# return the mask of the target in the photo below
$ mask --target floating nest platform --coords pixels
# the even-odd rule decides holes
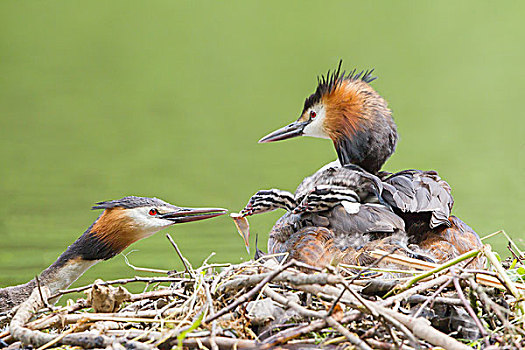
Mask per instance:
[[[487,244],[482,251],[473,251],[443,265],[436,265],[381,251],[373,252],[378,261],[386,259],[403,268],[393,270],[381,270],[374,267],[339,266],[320,269],[294,261],[279,262],[275,257],[269,256],[239,264],[218,264],[205,262],[198,268],[193,268],[176,248],[185,266],[184,272],[143,270],[165,274],[160,277],[139,277],[109,281],[96,280],[93,284],[51,295],[46,287],[36,288],[28,300],[7,314],[0,315],[0,347],[17,348],[46,348],[221,349],[424,349],[434,348],[455,349],[519,349],[525,347],[525,283],[524,255],[511,240],[508,246],[514,258],[501,262]],[[487,258],[487,268],[483,270],[470,270],[467,261],[481,253]],[[67,306],[59,307],[53,304],[59,297],[66,298],[72,292],[86,292],[86,297],[68,301]],[[132,294],[125,289],[131,283],[144,285],[144,293]]]

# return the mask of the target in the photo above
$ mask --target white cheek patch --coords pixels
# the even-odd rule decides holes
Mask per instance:
[[[341,203],[345,210],[350,214],[356,214],[359,212],[361,204],[356,202],[342,201]]]
[[[326,132],[324,128],[324,122],[326,113],[324,107],[314,108],[313,109],[317,114],[316,118],[314,119],[304,128],[303,133],[306,136],[329,139],[329,135]]]
[[[147,237],[153,234],[166,227],[171,226],[173,222],[169,220],[156,218],[148,214],[150,208],[135,208],[126,210],[126,214],[132,219],[136,226],[141,232],[136,232],[143,238]]]

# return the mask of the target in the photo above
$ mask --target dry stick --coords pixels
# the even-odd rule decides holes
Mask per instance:
[[[148,292],[146,292],[138,294],[132,294],[128,301],[133,302],[145,299],[154,299],[175,296],[185,299],[186,299],[190,298],[188,296],[177,291],[172,289],[159,289],[161,290],[156,290]]]
[[[353,295],[355,299],[365,307],[371,315],[377,318],[380,317],[386,321],[390,323],[404,333],[411,343],[416,346],[418,345],[418,341],[412,333],[402,324],[401,324],[396,320],[389,316],[385,314],[379,314],[373,306],[374,304],[363,299],[362,297],[352,290],[351,290],[347,284],[343,282],[342,284],[344,288]]]
[[[412,317],[416,318],[420,315],[423,310],[427,305],[435,300],[438,294],[439,294],[451,283],[451,279],[449,279],[439,287],[430,297],[425,300],[423,304],[419,307],[417,311]]]
[[[433,263],[422,261],[415,259],[393,254],[393,255],[387,257],[387,260],[395,263],[400,265],[412,267],[417,266],[422,269],[427,271],[435,268],[441,266]],[[500,278],[495,278],[489,273],[484,273],[490,276],[476,276],[478,283],[482,284],[486,286],[498,288],[506,288],[505,283],[501,283]],[[381,251],[373,251],[369,253],[373,256],[379,257],[383,256],[388,253]],[[519,290],[525,291],[525,283],[514,283],[515,287]]]
[[[426,282],[420,283],[406,291],[396,295],[390,297],[379,303],[383,306],[388,307],[399,301],[406,299],[413,295],[429,289],[437,285],[440,285],[451,279],[451,276],[443,275],[436,278]]]
[[[170,270],[165,270],[148,268],[138,267],[130,263],[128,258],[127,256],[133,252],[137,251],[136,250],[132,250],[126,254],[122,253],[121,254],[125,260],[125,264],[135,271],[146,272],[156,273],[168,275],[169,271]]]
[[[358,294],[354,291],[344,282],[342,282],[343,288],[343,293],[339,299],[341,299],[344,294],[345,290],[349,292],[368,312],[369,313],[374,316],[378,316],[375,310],[374,309],[369,307],[367,302]]]
[[[357,300],[361,301],[360,296],[348,287],[347,283],[344,282],[346,281],[342,281],[343,288],[339,296],[332,304],[328,312],[328,316],[331,316],[336,306],[339,301],[343,296],[346,290],[352,294]],[[377,259],[369,266],[362,270],[351,279],[347,282],[351,284],[365,273],[378,264],[387,257],[392,254],[400,248],[395,248],[387,255],[382,256],[381,258]],[[365,307],[367,307],[365,303],[361,302]],[[370,313],[373,311],[369,309]]]
[[[396,345],[386,342],[375,340],[377,339],[369,338],[371,339],[367,339],[367,342],[371,344],[375,349],[388,350],[394,349],[409,350],[413,350],[413,348],[405,345],[400,345],[402,346],[398,347]]]
[[[501,311],[500,306],[490,299],[481,286],[475,281],[474,277],[470,276],[469,275],[468,279],[470,286],[478,295],[480,299],[482,307],[490,309],[494,312],[503,325],[508,328],[514,327],[510,324]]]
[[[310,322],[309,324],[286,329],[281,331],[274,335],[269,337],[262,342],[260,349],[268,349],[273,347],[279,344],[282,344],[296,338],[309,333],[318,331],[326,327],[328,325],[324,319],[319,319]],[[345,324],[356,320],[360,318],[363,314],[359,311],[354,310],[349,313],[345,314],[339,323]]]
[[[487,287],[492,287],[507,290],[507,288],[503,279],[499,274],[491,271],[471,269],[463,269],[464,272],[471,273],[475,273],[477,282]],[[525,284],[519,283],[514,285],[520,290],[525,290]],[[479,276],[480,273],[483,276]]]
[[[294,259],[286,264],[277,269],[260,282],[251,290],[247,293],[244,294],[234,302],[228,305],[212,316],[208,316],[202,323],[209,323],[217,319],[227,313],[233,310],[238,306],[254,297],[262,288],[276,276],[282,272],[295,264]],[[169,341],[173,338],[178,336],[181,333],[188,330],[192,326],[188,326],[174,331],[159,342],[156,346],[159,346],[167,341]]]
[[[48,315],[42,320],[37,320],[28,324],[28,328],[35,329],[41,329],[46,328],[52,325],[56,325],[63,321],[68,324],[77,322],[81,318],[80,315],[68,315],[64,316],[60,314]],[[130,298],[127,300],[132,302],[147,299],[153,299],[171,296],[176,296],[187,299],[188,296],[174,290],[168,289],[163,289],[161,290],[153,291],[137,294],[132,294]],[[124,314],[122,313],[104,314],[110,317],[153,317],[157,314],[151,316],[151,312],[139,312],[133,313],[128,313]],[[83,308],[86,308],[92,306],[82,299],[74,305],[65,308],[67,312],[73,312]],[[173,308],[167,311],[177,313],[182,313],[182,308]],[[56,312],[63,312],[65,309],[60,309]],[[95,314],[87,314],[90,315],[97,315]]]
[[[431,299],[431,301],[432,305],[437,304],[441,304],[455,306],[463,306],[462,301],[456,298],[444,297],[437,297],[431,298],[431,296],[426,296],[418,294],[408,297],[406,301],[410,304],[420,304],[425,302],[430,299]]]
[[[51,341],[43,345],[36,350],[44,350],[56,344],[62,339],[69,334],[74,332],[83,322],[82,322],[67,330],[62,333],[57,337]]]
[[[204,286],[206,296],[208,304],[210,316],[214,316],[215,312],[213,305],[213,301],[212,299],[209,285],[203,280],[202,282]],[[215,343],[216,331],[217,323],[215,319],[213,322],[212,320],[212,327],[210,337],[210,343],[211,347],[213,350],[217,350],[218,348],[217,344]]]
[[[499,230],[499,231],[494,232],[485,236],[480,238],[481,241],[483,241],[487,239],[492,238],[492,237],[502,233],[504,232],[503,230]]]
[[[276,292],[267,286],[264,290],[263,293],[270,298],[286,307],[291,308],[303,316],[306,317],[320,318],[325,320],[327,324],[328,324],[334,328],[346,337],[352,344],[361,349],[366,350],[372,350],[369,346],[358,337],[352,334],[347,330],[338,322],[332,317],[327,315],[323,315],[319,312],[312,311],[303,307],[296,303],[290,300]]]
[[[458,349],[471,349],[447,335],[433,328],[427,320],[422,318],[414,319],[389,309],[376,302],[365,301],[369,308],[374,308],[379,315],[387,315],[398,321],[405,326],[416,336],[436,346],[440,346],[444,348],[453,350]],[[333,300],[339,296],[340,290],[331,286],[324,286],[324,287],[309,285],[296,286],[297,289],[312,293],[322,297],[322,295],[332,297],[329,299]],[[359,302],[355,300],[342,297],[341,301],[346,302],[352,307],[364,311]],[[449,276],[443,276],[449,278]],[[417,287],[411,289],[417,289]]]
[[[422,318],[418,318],[416,319],[393,311],[387,308],[380,306],[376,306],[381,314],[387,314],[400,322],[408,328],[416,336],[435,346],[439,346],[445,349],[452,350],[470,350],[471,348],[447,335],[437,330],[430,325],[430,321]]]
[[[80,299],[74,304],[54,311],[58,314],[50,314],[43,318],[32,322],[28,324],[28,328],[35,329],[47,328],[49,326],[42,326],[48,323],[51,325],[55,324],[63,317],[60,313],[64,312],[69,313],[77,311],[82,309],[92,307],[85,299]],[[132,294],[130,298],[126,301],[134,302],[146,299],[154,299],[172,296],[177,296],[181,298],[188,299],[187,295],[181,293],[171,289],[163,289],[159,290],[137,294]],[[149,311],[138,311],[140,312],[128,313],[106,313],[106,315],[129,317],[137,316],[142,317],[154,317],[156,313],[153,314]],[[172,308],[168,307],[162,311],[163,314],[172,312],[177,313],[182,313],[182,308]],[[70,317],[74,319],[74,315],[69,315],[65,318]],[[101,284],[108,284],[107,283],[98,283]],[[78,321],[72,321],[73,323]]]
[[[158,277],[150,278],[135,276],[136,277],[125,279],[120,279],[108,281],[101,282],[96,284],[105,286],[110,285],[122,285],[134,282],[151,283],[176,282],[187,280],[185,278],[167,277]],[[81,292],[85,290],[91,289],[95,283],[94,283],[80,287],[66,290],[61,290],[48,298],[51,299],[67,294]]]
[[[453,274],[453,283],[457,292],[458,296],[462,302],[464,307],[468,313],[474,321],[484,339],[485,344],[487,347],[491,345],[490,344],[487,337],[488,335],[486,331],[481,322],[472,308],[472,307],[467,300],[459,284],[459,279],[455,273],[454,274],[454,269],[451,269],[451,273]]]
[[[493,253],[492,253],[490,245],[484,245],[483,250],[484,253],[496,270],[502,278],[505,283],[504,284],[511,293],[516,299],[516,306],[522,317],[524,316],[525,311],[525,307],[523,299],[524,297],[516,287],[507,274],[505,270],[499,261]]]
[[[184,266],[186,273],[187,273],[194,278],[195,278],[195,276],[193,272],[193,269],[190,268],[191,266],[187,260],[183,256],[177,245],[169,234],[166,234],[166,236],[176,251]]]
[[[357,336],[353,334],[344,327],[332,317],[331,316],[327,316],[326,318],[325,316],[326,321],[331,327],[335,329],[340,333],[344,335],[350,342],[351,343],[357,347],[364,350],[372,350],[372,349],[367,343],[363,341]]]
[[[478,255],[481,251],[475,250],[461,255],[458,257],[438,266],[415,277],[410,280],[398,289],[400,291],[404,291],[408,289],[418,282],[437,273],[449,268],[467,259],[473,258]],[[392,291],[386,294],[389,295],[393,292]]]
[[[361,299],[356,298],[352,295],[348,295],[345,297],[341,297],[341,290],[335,287],[331,286],[326,286],[322,287],[315,285],[297,285],[296,288],[305,292],[310,293],[319,297],[323,299],[333,301],[339,299],[343,303],[348,305],[365,313],[371,314],[372,316],[377,318],[380,317],[379,313],[365,301]]]
[[[48,302],[48,300],[44,299],[43,295],[42,294],[40,282],[37,274],[35,277],[35,278],[40,297],[42,302],[44,306],[50,310],[52,310],[52,308]]]
[[[212,283],[210,292],[213,294],[215,294],[217,290],[218,286],[218,285],[226,275],[236,267],[236,265],[229,265],[231,266],[227,267],[217,275],[214,279]]]
[[[519,254],[519,255],[523,257],[524,255],[524,251],[523,253],[520,249],[511,238],[503,229],[502,232],[509,242]]]
[[[389,315],[385,314],[380,314],[380,317],[400,330],[407,337],[410,342],[414,347],[419,348],[418,341],[418,340],[412,332],[403,324],[394,318]],[[389,331],[393,335],[390,328],[387,327]]]
[[[256,345],[255,341],[251,340],[229,338],[220,336],[215,338],[215,341],[219,349],[243,349],[254,348]],[[110,336],[121,337],[125,337],[129,339],[140,337],[140,336],[147,337],[147,340],[153,341],[161,339],[163,333],[159,332],[150,332],[149,334],[145,335],[143,331],[137,330],[109,330],[105,332]],[[193,337],[190,333],[183,341],[183,347],[198,348],[199,346],[199,342],[206,347],[211,347],[210,337],[206,336],[202,337]]]
[[[310,284],[319,284],[324,285],[326,284],[335,285],[343,281],[343,277],[325,273],[310,274],[291,272],[284,271],[273,279],[274,282],[285,282],[293,285]],[[220,286],[220,290],[223,291],[235,290],[255,285],[274,273],[275,272],[268,272],[268,273],[246,276],[237,278],[231,281],[227,282]]]
[[[124,314],[114,313],[104,314],[106,313],[84,313],[80,314],[58,315],[53,318],[40,322],[36,321],[29,324],[27,328],[36,330],[39,329],[44,329],[53,326],[58,326],[76,323],[83,320],[90,321],[110,321],[131,323],[135,323],[139,322],[144,323],[177,323],[180,321],[178,320],[163,319],[161,320],[154,317],[158,314],[153,310],[148,310],[138,314],[128,313]],[[183,310],[179,308],[175,310],[173,309],[168,311],[174,311],[180,314]]]
[[[252,349],[256,346],[255,341],[252,340],[238,339],[222,337],[217,337],[213,340],[219,349]],[[212,347],[212,342],[211,337],[207,337],[205,338],[187,338],[182,341],[183,346],[190,348],[195,348],[199,347],[199,342],[203,345],[207,347]]]
[[[266,284],[274,279],[278,275],[290,267],[295,265],[295,260],[292,260],[279,268],[267,276],[260,282],[251,290],[247,293],[243,295],[233,303],[227,306],[214,315],[207,318],[204,322],[208,323],[220,317],[234,309],[239,305],[249,300],[261,290]]]
[[[34,346],[41,346],[52,341],[60,335],[56,334],[49,334],[38,331],[34,331],[24,327],[25,324],[35,312],[42,308],[43,304],[40,298],[39,292],[36,288],[27,300],[21,304],[18,310],[11,321],[10,327],[10,331],[14,339],[19,340],[25,344],[30,344]],[[133,347],[139,350],[149,350],[151,347],[139,342],[129,341],[125,339],[116,339],[101,335],[96,335],[86,332],[74,334],[68,334],[58,342],[62,344],[80,346],[86,348],[97,348],[106,347],[115,343],[121,343],[126,347]],[[44,286],[41,291],[44,299],[49,299],[50,292],[48,287]]]

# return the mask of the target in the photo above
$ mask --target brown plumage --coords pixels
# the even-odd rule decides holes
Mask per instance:
[[[283,254],[277,259],[282,260],[285,256],[314,266],[323,268],[329,265],[335,266],[340,263],[352,265],[367,266],[374,264],[379,267],[405,269],[406,267],[393,265],[387,261],[379,261],[370,254],[371,251],[380,250],[422,260],[438,263],[443,263],[462,254],[472,250],[478,243],[479,239],[474,231],[470,227],[454,216],[450,218],[451,227],[439,228],[427,232],[420,237],[409,237],[401,230],[391,234],[377,232],[373,235],[366,236],[338,233],[331,228],[320,226],[308,226],[300,228],[302,224],[311,224],[315,221],[322,222],[322,218],[311,218],[320,214],[308,214],[309,218],[299,215],[285,214],[274,226],[271,231],[268,243],[268,253],[273,254]],[[476,258],[469,262],[468,267],[476,269],[484,268],[485,258]],[[326,216],[330,213],[319,213]]]
[[[432,230],[429,230],[422,234],[418,240],[414,240],[416,244],[424,250],[429,252],[432,256],[437,258],[438,261],[443,262],[475,249],[481,248],[482,244],[477,234],[466,224],[458,218],[450,215],[449,219],[450,227],[445,227],[441,226]],[[477,257],[467,267],[478,269],[483,268],[485,264],[485,258]]]
[[[145,237],[141,233],[141,231],[136,229],[133,219],[126,214],[126,209],[119,207],[107,209],[103,212],[94,224],[90,227],[89,232],[94,238],[106,245],[116,254],[120,253],[128,246]]]
[[[341,263],[349,265],[366,266],[373,266],[387,268],[406,269],[406,267],[392,264],[387,260],[379,260],[371,255],[372,251],[379,250],[399,255],[431,261],[433,257],[432,253],[416,246],[410,246],[405,245],[406,237],[402,232],[367,242],[359,248],[351,246],[342,246],[341,242],[345,238],[324,227],[308,226],[290,234],[284,239],[276,238],[283,233],[277,233],[278,227],[274,227],[270,236],[273,241],[269,245],[269,254],[288,254],[278,256],[279,261],[285,258],[294,259],[315,267],[324,268],[329,265],[335,266]]]

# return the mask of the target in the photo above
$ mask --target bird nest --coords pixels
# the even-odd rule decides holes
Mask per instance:
[[[149,349],[159,348],[264,349],[278,348],[293,349],[333,348],[384,349],[419,349],[440,347],[447,349],[490,348],[521,348],[525,346],[525,311],[524,256],[511,240],[509,248],[515,258],[501,262],[488,245],[482,250],[468,253],[442,265],[434,265],[387,252],[373,252],[379,261],[385,259],[405,268],[394,270],[381,270],[373,267],[341,266],[320,269],[295,261],[280,262],[270,255],[240,264],[213,264],[206,261],[198,268],[193,268],[176,247],[185,267],[184,271],[172,271],[161,277],[139,277],[109,281],[96,280],[93,284],[51,295],[47,287],[36,288],[29,299],[8,314],[0,316],[0,321],[7,325],[0,333],[0,345],[15,348],[27,346],[46,348],[73,346],[84,348],[122,348]],[[489,262],[486,270],[470,270],[467,261],[482,253]],[[71,300],[63,307],[52,306],[59,296],[83,291],[87,297]],[[130,294],[124,286],[131,283],[145,284],[144,293]]]

